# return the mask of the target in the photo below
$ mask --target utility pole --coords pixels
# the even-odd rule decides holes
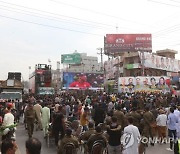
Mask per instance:
[[[97,50],[101,50],[99,51],[101,52],[96,54],[100,54],[101,58],[101,71],[103,71],[103,48],[97,48]]]
[[[60,81],[61,83],[60,78],[60,61],[57,61],[57,65],[56,76],[56,91],[59,95],[60,87]]]
[[[145,63],[144,51],[142,51],[142,76],[146,75],[145,74],[145,65],[144,67]]]
[[[28,85],[29,87],[28,92],[30,92],[30,79],[31,75],[30,77],[31,70],[31,66],[29,66],[29,81],[28,79],[29,83]]]

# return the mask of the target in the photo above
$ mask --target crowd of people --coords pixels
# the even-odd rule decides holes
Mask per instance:
[[[20,116],[23,114],[25,126],[30,140],[33,136],[34,127],[36,124],[36,129],[42,130],[45,139],[51,134],[57,147],[57,153],[62,154],[69,150],[74,150],[73,153],[77,152],[77,149],[82,150],[83,148],[83,153],[91,153],[99,150],[103,150],[110,154],[117,154],[121,153],[126,154],[142,154],[148,146],[154,146],[154,144],[164,144],[170,143],[167,150],[172,151],[176,154],[178,154],[180,150],[178,144],[178,139],[180,139],[180,97],[171,94],[139,92],[135,93],[108,94],[104,92],[82,91],[67,91],[55,96],[37,96],[29,95],[24,98],[24,102],[15,101],[8,104],[5,113],[1,108],[2,126],[10,126],[19,121]],[[14,121],[9,120],[9,114],[14,117]]]

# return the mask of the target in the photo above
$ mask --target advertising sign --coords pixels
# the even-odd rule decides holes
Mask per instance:
[[[141,68],[141,65],[139,63],[136,63],[132,64],[126,64],[125,67],[126,69],[130,69]]]
[[[105,53],[112,52],[135,51],[147,51],[151,52],[152,50],[152,38],[151,34],[106,34],[106,36],[104,41],[104,45]]]
[[[54,95],[55,91],[54,92],[54,88],[50,87],[39,87],[38,90],[38,94],[41,95]]]
[[[139,53],[140,58],[142,63],[144,59],[144,65],[145,67],[159,69],[168,71],[172,72],[176,72],[180,71],[180,61],[172,58],[164,57],[152,54],[153,53],[143,52],[144,53],[140,52]]]
[[[103,87],[104,79],[103,74],[86,73],[67,72],[63,72],[63,89],[88,89],[93,90],[102,89]]]
[[[141,77],[120,77],[118,81],[118,90],[120,93],[127,92],[129,93],[136,92],[144,91],[149,92],[156,92],[154,91],[160,92],[167,93],[165,92],[170,92],[170,78],[168,77],[158,76],[160,77],[143,77],[139,76]]]
[[[61,55],[61,63],[64,64],[81,64],[81,55],[79,53],[76,53],[72,54],[67,54]]]

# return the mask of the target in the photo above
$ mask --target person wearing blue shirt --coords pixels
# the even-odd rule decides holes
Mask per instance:
[[[170,148],[166,148],[168,149],[166,150],[173,151],[173,141],[175,141],[177,137],[176,127],[176,123],[178,123],[178,120],[174,113],[174,109],[172,106],[170,109],[170,115],[169,113],[167,122],[168,132],[168,136],[174,140],[171,140],[170,143]]]

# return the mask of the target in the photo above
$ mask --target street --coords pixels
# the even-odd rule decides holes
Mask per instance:
[[[23,124],[21,123],[20,123],[17,128],[16,133],[17,143],[19,147],[19,150],[21,154],[25,154],[26,152],[25,146],[25,142],[28,138],[28,136]],[[41,142],[42,144],[42,148],[41,153],[44,154],[55,154],[56,152],[56,146],[55,148],[54,143],[50,144],[50,145],[49,149],[46,143],[44,138],[43,137],[43,132],[41,131],[34,131],[33,137],[34,137],[38,138]]]
[[[20,123],[17,128],[16,133],[17,143],[19,147],[19,150],[21,154],[25,154],[26,153],[25,146],[25,142],[28,138],[28,136],[25,129],[24,130],[24,125],[21,123]],[[49,149],[46,143],[44,138],[43,137],[43,132],[41,131],[34,131],[33,137],[35,137],[39,139],[41,141],[42,145],[42,149],[41,153],[44,154],[56,154],[56,148],[52,142],[51,143]],[[156,143],[154,147],[150,146],[147,148],[146,153],[147,154],[172,154],[173,152],[168,151],[165,149],[169,147],[169,144],[163,144],[161,145],[157,144]],[[79,154],[83,153],[81,152],[79,152]]]

